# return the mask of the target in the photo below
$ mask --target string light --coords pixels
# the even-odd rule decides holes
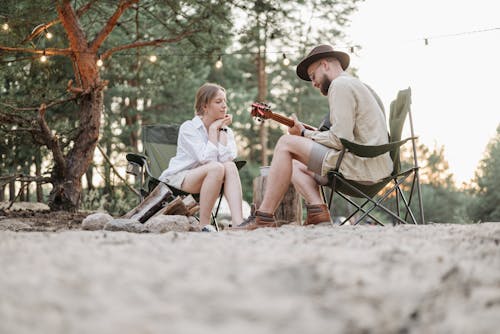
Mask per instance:
[[[104,63],[103,60],[102,61],[100,54],[98,58],[98,59],[96,63],[96,64],[98,67],[102,67]]]
[[[45,28],[45,32],[46,38],[50,40],[51,38],[52,40],[53,34],[51,32],[46,29]]]
[[[151,55],[149,58],[150,62],[155,63],[157,60],[157,56],[155,55]]]
[[[4,23],[3,25],[2,23],[2,30],[7,31],[8,31],[10,27],[9,27],[8,23]]]
[[[47,58],[45,50],[44,49],[42,56],[41,55],[40,60],[43,64],[44,63],[47,61]]]
[[[222,61],[221,57],[222,58],[220,54],[218,57],[218,59],[215,64],[215,67],[218,69],[222,68],[223,64]]]
[[[290,60],[287,58],[285,53],[283,53],[283,64],[284,66],[288,66],[290,64]]]

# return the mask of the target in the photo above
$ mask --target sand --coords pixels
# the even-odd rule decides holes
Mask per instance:
[[[24,232],[0,231],[0,333],[302,333],[499,333],[500,326],[500,223],[485,223],[476,225],[440,225],[384,227],[360,226],[333,227],[329,226],[304,227],[292,226],[248,232],[137,234],[104,231]]]

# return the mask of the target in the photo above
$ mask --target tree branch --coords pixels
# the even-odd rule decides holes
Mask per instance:
[[[138,2],[140,0],[130,0],[126,1],[122,1],[114,13],[100,32],[90,44],[90,49],[94,52],[96,52],[112,31],[116,25],[119,19],[127,8]]]
[[[38,122],[41,130],[41,134],[45,141],[47,146],[52,152],[55,160],[55,164],[61,166],[61,168],[56,168],[56,170],[65,171],[65,165],[66,167],[64,156],[59,144],[59,141],[56,135],[52,135],[52,133],[46,122],[45,118],[44,118],[47,106],[44,104],[42,104],[39,109],[39,113]]]
[[[71,49],[68,48],[66,49],[50,48],[41,50],[39,49],[28,48],[8,47],[4,46],[0,46],[0,51],[10,52],[17,53],[21,52],[35,54],[43,55],[44,54],[49,56],[58,55],[68,56],[72,54]]]
[[[32,40],[42,33],[48,28],[61,22],[59,18],[44,24],[39,25],[33,30],[31,34],[24,39],[20,44],[23,44],[27,42]],[[81,7],[76,11],[76,16],[79,17],[89,10],[95,2],[99,1],[97,0],[93,0],[88,2],[88,3]]]
[[[175,37],[168,39],[158,39],[150,41],[137,42],[129,44],[119,46],[108,50],[102,54],[101,58],[104,59],[108,58],[112,54],[116,52],[128,49],[144,47],[145,46],[154,46],[166,43],[172,43],[177,42],[200,31],[201,30],[194,30],[192,31],[187,31]]]

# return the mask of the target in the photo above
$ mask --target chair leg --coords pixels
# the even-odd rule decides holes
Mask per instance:
[[[213,224],[214,224],[217,231],[221,230],[219,228],[219,226],[217,220],[217,218],[218,212],[220,208],[221,202],[223,195],[223,191],[221,190],[217,205],[215,212],[216,213],[212,212],[212,216]]]

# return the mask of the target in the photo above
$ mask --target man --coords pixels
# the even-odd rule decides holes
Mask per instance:
[[[296,71],[299,78],[309,82],[329,99],[330,121],[332,125],[328,131],[309,131],[294,117],[294,126],[289,129],[289,134],[281,137],[276,145],[269,173],[265,194],[261,205],[255,213],[235,229],[240,230],[251,230],[264,227],[277,227],[274,214],[291,181],[306,201],[307,215],[305,225],[317,224],[331,221],[330,214],[318,187],[327,183],[326,175],[329,170],[335,168],[342,146],[339,138],[344,138],[354,142],[366,145],[380,145],[388,142],[388,135],[383,107],[377,95],[365,84],[345,72],[348,67],[350,59],[348,54],[334,50],[331,45],[318,45],[298,65]],[[340,171],[346,178],[370,183],[374,183],[389,175],[393,168],[389,153],[370,159],[359,158],[347,152],[343,158]]]

